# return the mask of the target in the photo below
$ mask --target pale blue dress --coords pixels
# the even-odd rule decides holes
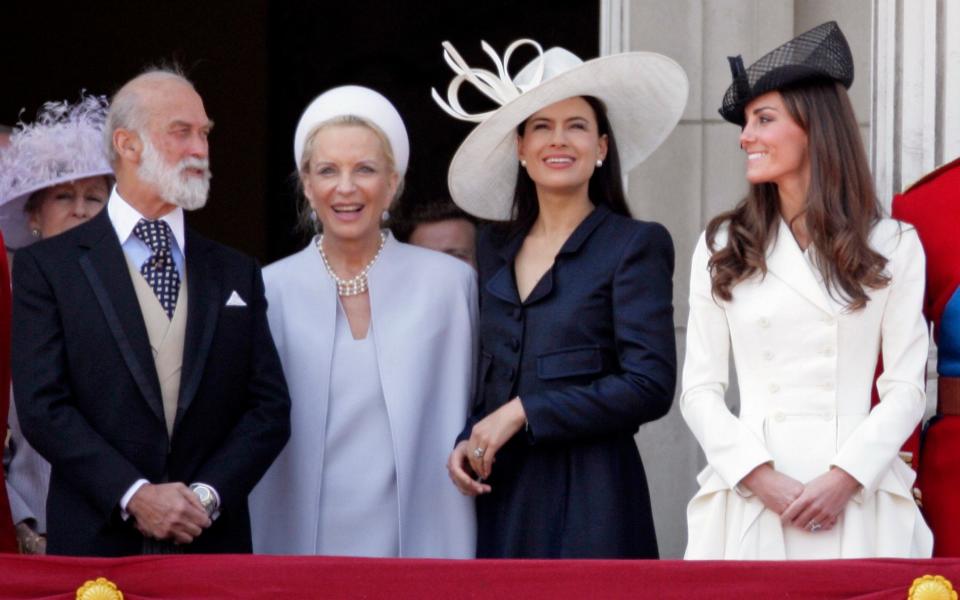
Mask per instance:
[[[365,339],[353,339],[346,316],[338,301],[335,333],[321,486],[319,499],[318,554],[325,555],[378,557],[397,557],[399,553],[399,510],[394,445],[379,373],[373,327],[369,329]]]

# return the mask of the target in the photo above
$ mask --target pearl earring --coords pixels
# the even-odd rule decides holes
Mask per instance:
[[[598,168],[602,167],[603,163],[603,160],[601,159],[597,159],[596,162],[596,167]]]
[[[385,221],[389,220],[390,216],[390,214],[389,210],[384,209],[381,215],[381,221],[385,222]]]
[[[528,167],[527,166],[527,161],[524,159],[520,159],[520,166],[524,168]]]
[[[31,230],[31,235],[35,238],[39,239],[41,237],[41,233],[39,229],[35,228],[34,228],[32,229]]]

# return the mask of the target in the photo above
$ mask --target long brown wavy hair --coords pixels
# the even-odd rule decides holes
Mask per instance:
[[[885,270],[887,259],[869,246],[868,235],[883,214],[875,193],[854,113],[845,88],[837,82],[821,81],[779,90],[790,116],[807,134],[810,177],[805,210],[796,218],[803,218],[815,250],[815,262],[831,296],[846,304],[849,310],[858,310],[865,306],[869,298],[864,288],[883,288],[891,281]],[[756,273],[766,276],[765,250],[778,231],[779,207],[778,187],[773,183],[751,185],[747,196],[734,209],[717,215],[706,226],[706,240],[712,254],[708,264],[711,275],[713,296],[728,301],[732,299],[732,287]],[[728,234],[727,244],[718,250],[715,246],[716,234],[726,223]]]

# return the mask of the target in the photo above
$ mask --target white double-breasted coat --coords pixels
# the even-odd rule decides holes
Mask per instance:
[[[688,559],[779,559],[797,556],[827,558],[887,556],[930,557],[932,538],[911,493],[915,473],[897,456],[900,448],[922,417],[925,402],[924,383],[929,334],[921,312],[924,289],[924,256],[917,234],[910,226],[884,218],[871,232],[870,245],[889,259],[886,270],[892,279],[887,287],[868,291],[870,300],[862,310],[850,311],[830,296],[819,275],[782,220],[767,255],[767,276],[755,275],[734,286],[730,302],[713,299],[708,264],[710,252],[702,235],[692,260],[689,322],[680,406],[683,415],[705,453],[709,465],[697,476],[701,487],[688,505]],[[861,491],[850,500],[833,531],[785,530],[778,516],[737,483],[763,462],[804,483],[837,465],[863,484]],[[735,416],[724,402],[732,348],[740,392],[740,416]],[[881,402],[871,411],[871,393],[878,356],[882,352],[884,371],[876,382]],[[724,231],[719,232],[717,247],[725,245]]]

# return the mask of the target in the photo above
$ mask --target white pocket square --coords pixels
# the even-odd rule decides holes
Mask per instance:
[[[229,297],[226,302],[225,306],[230,307],[232,306],[237,307],[243,307],[247,306],[246,302],[242,299],[238,293],[234,290]]]

